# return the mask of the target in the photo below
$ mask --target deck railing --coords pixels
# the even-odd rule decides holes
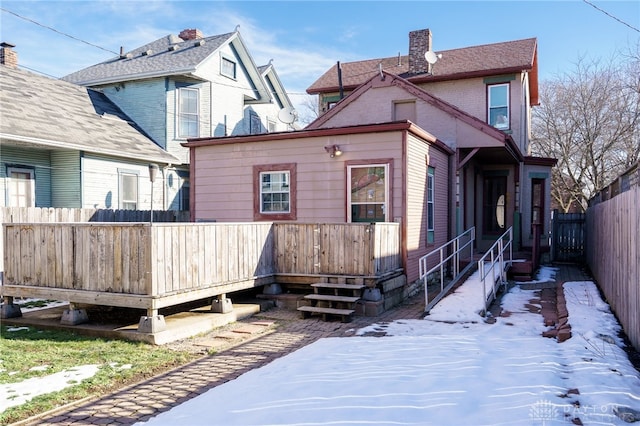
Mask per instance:
[[[425,291],[425,312],[429,312],[433,306],[439,302],[458,281],[459,278],[473,266],[471,260],[473,256],[473,251],[475,239],[475,227],[472,227],[455,238],[446,243],[437,249],[432,251],[419,259],[419,274],[420,278],[423,282]],[[436,271],[440,284],[440,291],[429,301],[428,280]],[[462,271],[460,268],[461,259],[466,259],[463,254],[467,250],[469,251],[468,264]],[[452,278],[445,287],[445,276],[447,265],[451,266],[450,274]],[[427,270],[429,261],[438,255],[439,263]]]
[[[513,229],[510,227],[505,233],[501,235],[486,253],[482,257],[478,262],[478,267],[480,279],[482,283],[484,300],[484,309],[483,314],[486,314],[489,304],[496,298],[497,290],[501,284],[507,285],[507,269],[511,266],[513,259]],[[487,285],[487,277],[489,277],[489,285]]]
[[[128,223],[22,223],[4,224],[5,250],[5,274],[3,293],[10,296],[48,296],[62,300],[99,305],[156,308],[252,287],[267,283],[278,273],[297,275],[339,275],[375,277],[401,268],[399,223],[353,224],[255,223],[204,223],[170,224]]]

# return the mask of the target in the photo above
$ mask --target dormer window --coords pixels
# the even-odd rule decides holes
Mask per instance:
[[[509,94],[509,83],[503,84],[488,85],[488,116],[489,124],[501,130],[505,130],[510,128]]]
[[[236,63],[230,59],[224,57],[222,58],[221,59],[221,74],[227,77],[234,79],[236,79]]]

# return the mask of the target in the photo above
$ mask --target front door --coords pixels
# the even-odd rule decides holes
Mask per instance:
[[[483,184],[483,198],[482,221],[482,229],[484,235],[493,235],[498,236],[504,233],[506,224],[506,212],[507,176],[485,176]]]

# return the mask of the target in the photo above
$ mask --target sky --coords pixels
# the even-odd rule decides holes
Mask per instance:
[[[131,0],[55,1],[1,0],[0,7],[0,40],[16,45],[20,66],[58,78],[113,57],[123,47],[126,52],[171,33],[176,34],[187,28],[198,28],[207,36],[231,32],[240,24],[240,33],[257,65],[267,64],[271,59],[292,101],[297,105],[306,98],[306,89],[335,63],[396,56],[408,54],[408,32],[429,27],[433,35],[434,51],[537,37],[540,81],[571,71],[580,57],[611,61],[617,52],[627,51],[640,42],[640,0],[615,1],[580,0],[562,1],[219,1]]]
[[[627,425],[614,413],[635,410],[640,417],[640,374],[629,361],[618,334],[620,326],[592,281],[570,282],[563,285],[573,337],[561,343],[541,335],[546,329],[542,315],[532,312],[528,303],[540,308],[540,303],[532,302],[536,291],[513,287],[502,299],[502,308],[511,315],[497,317],[495,323],[489,324],[477,313],[483,308],[480,282],[477,271],[454,293],[446,297],[422,320],[414,319],[375,324],[356,331],[353,337],[324,338],[202,394],[150,419],[137,426],[190,425],[404,425],[568,425],[577,417],[586,425]],[[88,365],[54,375],[18,384],[1,385],[0,407],[22,403],[36,394],[50,392],[73,373],[75,379],[93,374],[97,367]],[[553,281],[556,269],[542,266],[536,278],[536,282]],[[385,337],[373,337],[367,334],[385,332]],[[14,396],[12,400],[3,399],[2,394]]]

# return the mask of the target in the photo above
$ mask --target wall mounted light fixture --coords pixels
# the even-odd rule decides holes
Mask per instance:
[[[330,145],[324,147],[327,152],[330,156],[332,158],[342,155],[342,152],[339,146],[337,145]]]

